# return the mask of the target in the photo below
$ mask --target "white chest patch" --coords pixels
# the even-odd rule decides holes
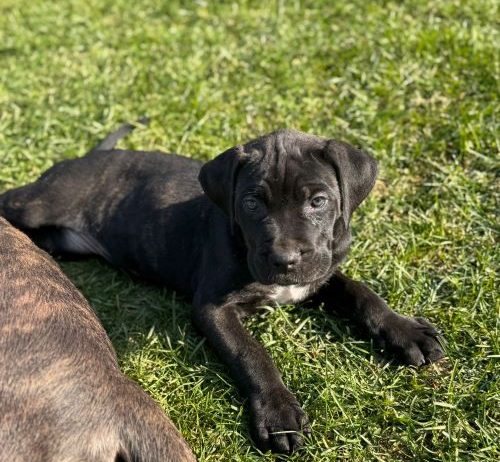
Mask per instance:
[[[299,302],[305,299],[309,293],[310,287],[307,285],[303,286],[299,285],[295,285],[283,286],[276,285],[273,290],[270,296],[272,300],[280,304],[287,304]]]

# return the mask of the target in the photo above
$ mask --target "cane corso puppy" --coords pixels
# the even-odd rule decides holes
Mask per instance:
[[[30,233],[41,246],[54,253],[95,254],[122,268],[186,294],[192,298],[194,323],[228,367],[230,373],[250,404],[252,437],[260,449],[288,453],[301,445],[303,436],[309,433],[307,417],[293,394],[285,386],[278,371],[263,348],[243,327],[241,320],[269,303],[291,304],[309,299],[349,318],[381,345],[387,353],[410,365],[420,365],[434,361],[444,356],[437,331],[424,319],[401,316],[390,310],[382,299],[364,285],[347,278],[337,268],[347,254],[351,237],[349,227],[351,216],[373,187],[377,172],[377,163],[370,155],[345,143],[289,130],[278,131],[229,149],[206,164],[178,155],[113,149],[115,141],[133,127],[124,126],[83,158],[64,161],[51,168],[32,184],[8,192],[0,197],[0,213],[18,227]]]
[[[94,313],[84,298],[47,254],[35,246],[27,237],[0,218],[0,462],[76,462],[83,461],[104,462],[153,461],[190,462],[195,460],[186,443],[159,406],[142,390],[120,372],[112,345]]]

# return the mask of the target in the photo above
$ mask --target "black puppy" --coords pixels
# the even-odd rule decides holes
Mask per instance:
[[[147,461],[195,462],[194,458],[186,443],[162,410],[150,397],[119,370],[114,351],[104,330],[85,299],[64,275],[52,259],[32,243],[27,237],[0,218],[0,462],[59,462],[64,461],[131,462]]]
[[[352,214],[372,189],[377,173],[376,161],[366,153],[345,143],[287,130],[275,132],[226,151],[205,165],[188,158],[156,152],[111,150],[117,138],[133,127],[126,125],[83,158],[61,162],[50,169],[35,182],[0,195],[0,214],[35,237],[43,247],[54,253],[98,254],[113,264],[192,296],[193,321],[226,364],[250,404],[252,436],[260,449],[288,453],[298,447],[309,430],[307,418],[293,394],[285,387],[277,370],[263,348],[242,326],[241,319],[256,312],[261,306],[274,302],[285,304],[311,299],[349,317],[393,355],[409,365],[421,365],[441,358],[443,354],[436,330],[424,319],[401,316],[390,310],[382,299],[362,284],[351,280],[338,271],[337,267],[347,253],[350,241],[349,222]]]

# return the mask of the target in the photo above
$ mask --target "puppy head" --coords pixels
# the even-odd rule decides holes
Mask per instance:
[[[247,247],[247,258],[249,269],[255,279],[264,284],[307,284],[326,278],[346,254],[350,241],[349,224],[352,213],[366,197],[374,185],[377,172],[377,162],[366,153],[340,141],[329,140],[291,130],[283,130],[263,136],[244,145],[229,149],[202,167],[199,178],[204,191],[211,200],[228,214],[232,226],[239,225]]]

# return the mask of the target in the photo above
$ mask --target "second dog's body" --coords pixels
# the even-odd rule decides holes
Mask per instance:
[[[0,462],[71,462],[84,461],[107,462],[149,461],[154,462],[190,462],[195,460],[184,440],[157,404],[119,370],[114,351],[106,334],[89,305],[49,256],[35,246],[31,241],[0,218]]]
[[[251,337],[241,324],[241,318],[274,301],[282,304],[299,302],[314,295],[316,301],[349,317],[388,351],[406,363],[418,365],[438,359],[443,355],[434,327],[424,320],[403,317],[391,311],[379,297],[363,285],[344,276],[337,268],[347,253],[350,241],[349,221],[352,213],[368,194],[374,183],[377,169],[375,161],[365,153],[344,143],[291,131],[280,131],[230,149],[205,165],[181,156],[115,150],[93,151],[85,157],[57,164],[33,184],[0,195],[0,213],[17,226],[28,231],[42,246],[52,251],[101,255],[112,263],[190,295],[193,300],[193,321],[225,362],[249,402],[252,414],[251,430],[258,447],[279,452],[290,452],[302,443],[302,434],[309,431],[306,417],[294,396],[284,385],[278,372],[262,346]],[[101,144],[108,150],[112,143]]]

